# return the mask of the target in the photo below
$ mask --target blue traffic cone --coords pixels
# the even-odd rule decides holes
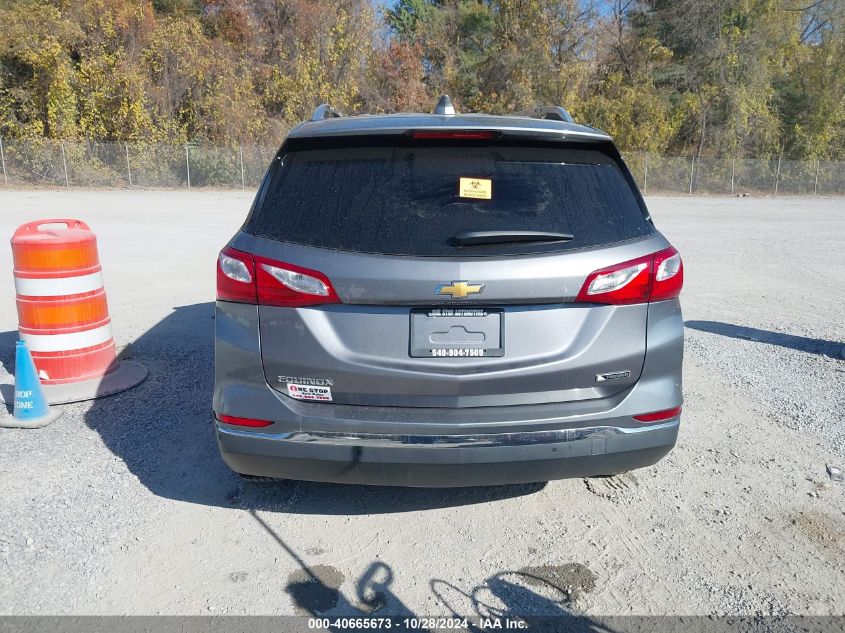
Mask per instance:
[[[27,428],[38,428],[46,425],[58,418],[61,414],[61,410],[52,410],[46,399],[31,355],[24,341],[16,341],[14,411],[11,421],[8,417],[0,418],[0,426]]]

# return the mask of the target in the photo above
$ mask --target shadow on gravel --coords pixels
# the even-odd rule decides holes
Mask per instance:
[[[576,613],[575,601],[584,589],[592,589],[561,579],[550,578],[521,570],[500,572],[491,576],[467,592],[444,580],[434,579],[429,582],[431,591],[440,603],[447,607],[454,617],[471,613],[482,620],[489,618],[504,620],[520,618],[528,621],[530,631],[565,631],[569,633],[594,632],[613,633],[613,629],[595,619]],[[482,630],[489,627],[473,627],[469,630]]]
[[[429,614],[416,614],[391,591],[396,576],[391,566],[380,560],[373,561],[353,583],[354,601],[347,599],[341,589],[346,580],[340,571],[329,565],[308,565],[253,509],[248,513],[299,567],[290,574],[285,588],[298,615],[325,616],[329,622],[328,631],[349,629],[334,627],[334,618],[365,617],[417,618],[418,625],[411,625],[405,628],[424,631],[452,628],[477,632],[493,628],[507,629],[506,620],[524,619],[532,631],[567,631],[577,633],[613,633],[613,629],[598,621],[575,612],[575,601],[581,593],[595,589],[595,579],[586,567],[574,563],[554,568],[548,567],[524,569],[497,573],[467,592],[446,581],[433,578],[429,583],[430,590],[438,602],[457,620],[472,616],[479,618],[478,622],[468,620],[466,629],[432,622]],[[499,622],[498,626],[485,623],[485,619]]]
[[[298,615],[318,616],[331,611],[332,616],[357,617],[386,615],[412,618],[414,614],[390,589],[394,579],[394,573],[391,567],[382,561],[374,561],[354,583],[356,603],[346,599],[340,589],[345,580],[344,575],[333,567],[326,565],[309,566],[255,511],[250,511],[251,516],[300,568],[289,575],[285,590],[291,598]],[[339,630],[330,625],[329,630]]]
[[[0,332],[0,364],[8,374],[14,375],[14,366],[15,344],[19,337],[18,330],[12,331]],[[0,406],[5,406],[10,414],[12,413],[14,397],[14,384],[0,384],[0,394],[5,405]]]
[[[340,485],[305,482],[282,482],[267,484],[244,483],[226,467],[219,456],[211,420],[211,401],[213,382],[214,303],[210,302],[179,307],[132,343],[132,359],[145,364],[150,374],[144,382],[127,392],[93,401],[84,417],[86,424],[100,435],[104,443],[154,495],[199,504],[304,514],[376,514],[475,504],[530,494],[541,489],[541,484],[476,488],[434,490]]]
[[[749,327],[714,321],[689,320],[684,323],[687,328],[737,339],[776,345],[799,351],[839,358],[844,343],[775,332]]]
[[[0,362],[11,375],[13,372],[14,366],[15,344],[19,337],[18,330],[14,330],[0,333]]]

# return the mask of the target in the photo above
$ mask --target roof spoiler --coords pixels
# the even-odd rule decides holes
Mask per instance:
[[[569,112],[564,108],[560,106],[536,106],[525,110],[515,113],[516,116],[521,116],[575,123]],[[310,121],[315,122],[333,118],[338,118],[343,117],[342,113],[329,104],[324,103],[317,106],[312,115]],[[449,96],[442,94],[434,110],[434,114],[450,116],[456,114],[455,109]]]
[[[566,109],[560,106],[537,106],[526,110],[516,113],[517,116],[522,116],[545,119],[557,120],[565,122],[574,123],[573,118]]]

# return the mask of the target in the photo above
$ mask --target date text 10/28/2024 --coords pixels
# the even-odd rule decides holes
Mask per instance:
[[[308,628],[315,630],[379,630],[411,631],[424,630],[432,631],[443,630],[469,630],[470,628],[486,630],[527,630],[529,625],[526,621],[516,618],[483,617],[479,618],[445,617],[403,617],[399,618],[383,617],[340,617],[336,618],[308,618]]]

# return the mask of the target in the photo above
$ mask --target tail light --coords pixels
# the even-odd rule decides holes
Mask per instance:
[[[661,251],[592,272],[585,281],[575,301],[620,305],[659,301],[679,297],[683,284],[683,265],[679,254],[672,246]]]
[[[265,305],[297,307],[322,304],[341,303],[328,277],[317,271],[260,257],[254,256],[256,266],[258,303]]]
[[[254,255],[226,247],[219,254],[217,268],[217,299],[223,300],[264,305],[291,307],[336,303],[341,303],[329,279],[321,272]]]
[[[218,257],[217,268],[217,299],[245,303],[257,303],[257,299],[255,279],[255,264],[251,255],[226,247],[221,252]]]
[[[683,265],[680,255],[674,248],[671,247],[655,254],[653,263],[655,274],[651,292],[650,301],[659,301],[678,297],[683,287]]]

